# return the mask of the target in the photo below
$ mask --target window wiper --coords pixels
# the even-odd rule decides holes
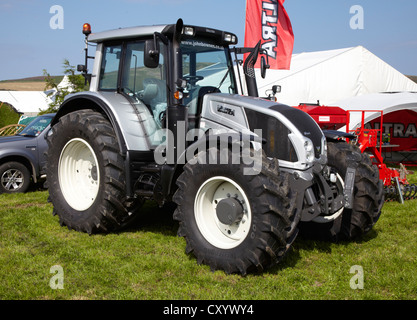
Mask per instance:
[[[229,66],[227,71],[221,81],[218,87],[216,88],[219,89],[220,89],[220,88],[226,79],[228,75],[229,74],[232,67],[233,66]]]

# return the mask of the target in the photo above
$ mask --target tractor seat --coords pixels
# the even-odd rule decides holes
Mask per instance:
[[[152,83],[145,86],[144,89],[143,95],[141,99],[146,105],[151,105],[151,101],[157,96],[158,92],[158,87],[156,84],[152,84]]]

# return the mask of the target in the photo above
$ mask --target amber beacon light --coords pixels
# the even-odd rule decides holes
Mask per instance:
[[[84,23],[83,26],[83,31],[82,31],[84,35],[88,36],[91,32],[91,27],[89,23]]]

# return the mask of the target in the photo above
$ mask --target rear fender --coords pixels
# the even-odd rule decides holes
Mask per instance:
[[[51,126],[54,126],[59,120],[63,116],[67,114],[78,110],[87,109],[92,109],[101,113],[105,115],[109,120],[111,124],[115,131],[119,144],[120,151],[122,155],[126,156],[127,148],[126,143],[123,136],[122,131],[117,121],[113,112],[106,102],[105,102],[97,96],[92,95],[88,94],[76,94],[71,96],[64,101],[60,107],[57,113],[51,122]]]

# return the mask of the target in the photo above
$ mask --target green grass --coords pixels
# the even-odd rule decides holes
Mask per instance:
[[[335,299],[339,300],[372,299],[417,299],[417,215],[416,210],[417,200],[407,201],[404,205],[394,202],[384,204],[381,218],[372,230],[360,241],[339,244],[306,240],[299,238],[293,243],[293,248],[282,263],[262,274],[243,277],[236,275],[227,275],[222,271],[211,272],[208,266],[198,264],[194,258],[185,254],[185,240],[176,235],[178,224],[171,219],[172,213],[149,204],[142,209],[142,216],[134,227],[119,233],[89,236],[60,226],[57,217],[52,215],[52,206],[47,203],[48,191],[36,191],[25,194],[11,195],[6,194],[0,195],[0,299],[20,300],[25,299],[183,299],[273,299]],[[348,272],[353,265],[360,265],[364,271],[364,289],[350,289],[350,279],[355,275]],[[64,272],[64,289],[52,289],[48,283],[55,273],[50,273],[50,267],[60,265]]]

